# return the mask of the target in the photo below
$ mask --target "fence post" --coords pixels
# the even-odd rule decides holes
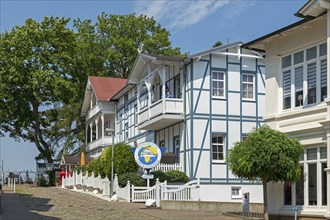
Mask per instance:
[[[156,206],[159,207],[160,207],[160,185],[158,177],[156,180]]]
[[[113,192],[117,194],[118,194],[118,178],[117,174],[115,174],[113,186]]]
[[[197,181],[197,187],[196,185],[197,191],[197,198],[199,202],[200,200],[200,178],[198,178]]]
[[[130,181],[127,181],[127,187],[126,185],[127,189],[127,202],[131,203],[130,202],[131,200],[131,195],[130,194],[131,190]],[[134,185],[132,185],[132,196],[134,194],[133,191]],[[132,200],[133,202],[133,199]]]

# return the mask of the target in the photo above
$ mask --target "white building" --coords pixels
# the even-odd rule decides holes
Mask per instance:
[[[126,85],[126,79],[113,78],[105,77],[101,77],[89,76],[88,79],[83,102],[81,113],[81,117],[86,119],[86,152],[88,152],[88,156],[94,157],[98,157],[101,153],[104,148],[112,144],[112,137],[113,133],[111,132],[114,128],[115,120],[115,114],[116,102],[109,101],[113,95],[117,93],[121,89]]]
[[[230,171],[225,160],[229,149],[238,141],[242,140],[251,130],[260,126],[263,122],[265,87],[263,58],[262,54],[240,48],[241,42],[237,42],[221,46],[184,58],[157,55],[139,54],[126,84],[117,94],[113,95],[109,102],[116,106],[115,112],[116,118],[116,142],[125,142],[135,147],[142,142],[147,141],[155,142],[158,146],[167,148],[167,152],[174,153],[177,157],[177,161],[183,165],[183,171],[192,179],[201,178],[201,199],[207,201],[241,202],[242,193],[250,191],[250,202],[262,203],[262,189],[260,183],[253,183],[240,179],[235,178]],[[86,117],[89,123],[92,116]],[[95,116],[92,122],[97,124]],[[87,115],[92,115],[93,108]],[[91,97],[88,93],[85,98]],[[84,105],[90,102],[85,100]],[[87,149],[93,150],[93,146]]]
[[[300,214],[304,217],[324,218],[330,218],[330,163],[328,159],[330,155],[330,80],[329,50],[330,44],[330,0],[309,0],[296,14],[304,19],[300,21],[243,45],[244,48],[249,48],[256,51],[265,51],[266,55],[265,61],[266,71],[266,97],[265,122],[274,128],[287,133],[292,137],[298,138],[304,146],[304,152],[300,160],[302,176],[297,183],[278,183],[269,185],[269,201],[270,211],[273,216],[283,216],[273,219],[289,219],[284,217],[293,215],[293,207],[298,206]]]

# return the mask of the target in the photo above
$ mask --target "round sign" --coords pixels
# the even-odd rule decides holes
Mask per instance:
[[[147,169],[153,168],[154,167],[160,162],[161,158],[161,151],[159,147],[155,144],[150,142],[146,142],[141,144],[136,148],[136,149],[134,153],[135,160],[140,167]]]

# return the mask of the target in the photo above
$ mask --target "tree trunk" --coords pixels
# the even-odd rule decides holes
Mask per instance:
[[[263,194],[264,210],[264,220],[269,220],[268,206],[267,193],[267,181],[265,180],[261,181],[263,182]]]

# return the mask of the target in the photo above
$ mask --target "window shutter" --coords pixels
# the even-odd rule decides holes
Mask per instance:
[[[307,68],[308,80],[308,89],[312,88],[316,88],[316,63],[310,63],[312,64],[308,64]]]
[[[326,60],[322,60],[321,63],[321,87],[327,87],[327,60],[325,59]]]
[[[291,71],[287,71],[283,73],[283,95],[284,97],[288,97],[291,96]]]

